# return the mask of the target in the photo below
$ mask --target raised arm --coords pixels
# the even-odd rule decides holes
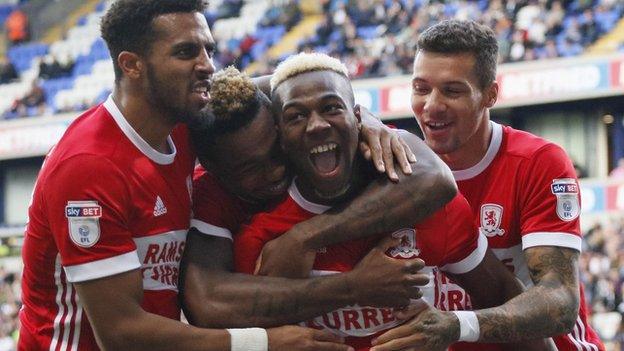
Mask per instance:
[[[410,133],[404,132],[400,135],[410,147],[418,160],[411,175],[401,175],[401,179],[397,184],[382,176],[372,183],[363,193],[346,205],[298,224],[285,234],[265,245],[262,254],[260,273],[265,274],[274,270],[283,272],[289,268],[296,272],[310,270],[313,262],[313,253],[319,248],[346,241],[358,239],[411,226],[435,212],[454,197],[457,191],[451,172],[448,168],[424,143],[421,139]]]
[[[406,261],[390,260],[381,249],[367,255],[367,262],[350,272],[331,276],[307,279],[295,279],[255,276],[231,273],[233,265],[231,240],[204,235],[193,229],[189,234],[185,251],[181,265],[181,294],[185,314],[193,324],[208,327],[224,327],[273,326],[302,321],[343,306],[355,303],[390,306],[406,306],[411,297],[419,297],[419,292],[411,286],[426,284],[428,280],[425,275],[415,274],[424,264],[419,260]]]

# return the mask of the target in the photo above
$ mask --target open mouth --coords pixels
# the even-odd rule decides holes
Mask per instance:
[[[318,173],[323,176],[333,176],[336,171],[337,171],[339,162],[339,146],[335,143],[326,143],[328,144],[319,145],[311,149],[309,156],[312,164]]]
[[[211,95],[210,94],[210,83],[205,81],[199,83],[194,86],[193,93],[199,95],[199,96],[203,102],[207,103],[210,99]]]
[[[449,122],[427,122],[425,123],[428,128],[435,131],[442,130],[443,130],[451,125],[451,123]]]

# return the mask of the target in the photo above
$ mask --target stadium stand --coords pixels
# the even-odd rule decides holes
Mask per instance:
[[[399,0],[329,0],[317,1],[299,0],[211,0],[206,15],[218,45],[217,62],[219,66],[235,65],[257,75],[270,73],[279,61],[291,53],[299,51],[320,51],[341,58],[347,65],[353,78],[385,77],[410,73],[418,34],[434,23],[447,18],[474,19],[486,24],[496,31],[501,49],[500,62],[515,62],[574,56],[595,51],[608,38],[608,50],[624,52],[624,0],[618,0],[473,0],[451,1]],[[38,42],[27,42],[10,47],[0,65],[0,119],[13,119],[83,110],[104,100],[113,88],[114,74],[108,50],[99,36],[99,20],[111,1],[98,2],[94,11],[78,18],[76,25],[68,29],[62,39],[49,44]],[[586,249],[581,258],[581,276],[587,288],[587,298],[596,314],[605,317],[596,323],[604,325],[602,338],[624,350],[624,323],[620,323],[624,314],[624,218],[597,224],[586,232]],[[0,266],[0,351],[14,351],[19,305],[19,274],[9,273]],[[0,24],[18,7],[18,0],[0,0]],[[34,91],[37,95],[35,104],[21,106]]]

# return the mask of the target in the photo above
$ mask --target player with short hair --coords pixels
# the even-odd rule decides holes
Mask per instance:
[[[284,196],[290,182],[286,169],[286,161],[280,151],[275,123],[268,99],[250,78],[231,67],[215,74],[210,91],[214,116],[212,123],[195,123],[191,129],[199,160],[209,171],[198,166],[194,183],[193,218],[182,263],[181,292],[185,314],[193,324],[204,326],[221,326],[280,325],[297,322],[340,307],[356,303],[389,306],[403,306],[419,294],[417,290],[398,282],[402,279],[421,286],[428,282],[427,276],[406,271],[403,263],[390,261],[383,265],[373,264],[385,259],[383,253],[372,253],[367,264],[346,275],[303,280],[289,280],[233,274],[232,234],[256,212],[269,208]],[[375,224],[395,229],[401,226],[399,222],[408,212],[416,216],[423,216],[446,202],[449,191],[445,167],[421,141],[412,136],[421,143],[415,148],[419,161],[412,177],[405,177],[397,184],[384,180],[375,185],[343,210],[316,220],[316,225],[302,224],[303,231],[294,228],[289,234],[295,237],[309,236],[313,238],[319,233],[327,237],[334,233],[352,232],[363,236],[371,228],[365,228],[383,216],[374,209],[394,199],[405,203],[383,217],[385,223]],[[291,260],[288,266],[293,270],[307,269]],[[387,284],[379,278],[395,276],[395,284]],[[314,254],[315,248],[305,250],[304,255]],[[422,267],[422,261],[418,260],[414,270]],[[287,252],[277,251],[286,256]]]
[[[271,211],[258,214],[234,237],[236,266],[239,271],[249,273],[263,269],[257,260],[265,244],[289,230],[292,226],[321,214],[355,196],[378,177],[357,153],[360,110],[354,103],[353,92],[344,65],[337,60],[321,54],[300,54],[289,58],[278,66],[271,80],[273,106],[279,123],[281,145],[298,175],[289,186],[289,196]],[[496,306],[523,290],[500,262],[488,251],[485,237],[479,234],[473,225],[471,211],[465,199],[460,194],[440,211],[414,227],[415,221],[392,235],[403,240],[382,247],[395,259],[421,257],[430,271],[434,265],[452,274],[475,296],[475,302],[481,306]],[[351,305],[313,319],[306,325],[330,331],[346,337],[346,342],[358,350],[367,350],[373,337],[380,332],[399,324],[391,309],[377,308],[359,305]],[[328,275],[349,271],[359,264],[367,263],[367,258],[361,259],[373,247],[380,237],[376,236],[325,247],[317,250],[312,275]],[[272,275],[292,275],[291,267],[286,266],[266,272]],[[434,290],[432,286],[424,292],[432,304],[434,300]],[[300,277],[307,275],[310,271],[298,273]],[[489,285],[481,284],[485,279]]]
[[[474,22],[453,20],[440,22],[419,36],[412,80],[412,108],[428,144],[451,168],[460,190],[471,205],[479,230],[488,237],[489,244],[499,260],[505,263],[528,288],[525,292],[500,307],[463,313],[459,321],[454,314],[430,310],[417,316],[410,322],[379,338],[379,346],[373,350],[396,350],[410,347],[443,348],[456,341],[509,342],[552,336],[558,350],[604,350],[602,343],[590,325],[582,287],[578,275],[578,259],[582,240],[579,225],[580,202],[578,181],[571,161],[561,147],[531,134],[490,121],[489,110],[497,100],[499,87],[496,81],[497,41],[491,30]],[[438,278],[444,283],[439,299],[439,307],[454,310],[471,309],[470,300],[464,291],[442,275]],[[478,344],[457,344],[453,350],[474,350],[505,349],[501,346]]]
[[[191,215],[191,176],[195,162],[185,122],[202,120],[208,117],[210,79],[215,69],[212,60],[215,44],[203,13],[206,3],[201,0],[117,0],[102,19],[102,34],[109,47],[115,67],[116,79],[114,91],[107,101],[87,111],[73,122],[59,142],[48,155],[35,185],[23,250],[23,308],[20,312],[21,329],[18,349],[23,350],[195,350],[270,350],[349,350],[330,334],[299,327],[273,328],[267,333],[263,330],[212,330],[196,328],[181,322],[177,295],[179,266]]]

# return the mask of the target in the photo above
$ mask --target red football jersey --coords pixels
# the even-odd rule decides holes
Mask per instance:
[[[251,210],[242,200],[226,191],[213,175],[207,171],[199,164],[195,169],[193,177],[193,218],[190,225],[203,234],[232,239],[232,234],[238,232],[240,225],[248,221],[251,215]]]
[[[146,311],[179,320],[180,310],[177,300],[178,269],[190,222],[191,210],[191,178],[194,162],[186,127],[178,126],[168,138],[171,154],[162,154],[152,148],[132,129],[110,97],[105,103],[89,110],[73,122],[54,149],[48,154],[38,178],[29,210],[29,219],[22,253],[24,262],[22,289],[23,307],[20,313],[21,330],[18,349],[31,351],[38,350],[98,350],[93,334],[73,284],[109,276],[138,269],[143,277],[144,296],[142,306]]]
[[[528,133],[497,124],[492,122],[493,134],[489,147],[483,159],[471,168],[453,172],[459,188],[470,204],[475,217],[475,222],[480,232],[488,238],[489,246],[498,258],[527,286],[533,286],[522,250],[536,246],[556,246],[569,248],[580,251],[582,241],[579,224],[580,198],[578,183],[574,168],[565,151],[555,144]],[[591,351],[604,350],[604,346],[589,324],[583,290],[581,286],[581,304],[576,325],[571,333],[554,338],[559,350],[584,350]],[[439,289],[435,303],[438,308],[453,310],[470,309],[470,301],[465,292],[441,274],[437,276]],[[453,350],[502,350],[501,345],[465,344],[454,345]]]
[[[417,256],[424,260],[426,265],[425,272],[431,272],[434,266],[449,272],[459,274],[468,272],[476,267],[483,259],[487,246],[487,239],[478,233],[472,222],[472,217],[468,202],[459,194],[453,201],[414,228],[406,228],[392,234],[403,239],[401,245],[388,251],[390,255],[397,258],[409,258]],[[293,182],[289,190],[289,197],[269,212],[255,215],[248,225],[243,225],[240,233],[234,237],[236,271],[251,274],[265,243],[283,234],[296,224],[328,210],[328,206],[312,203],[304,199]],[[399,321],[395,319],[391,308],[381,308],[353,305],[329,312],[303,324],[307,326],[331,331],[346,338],[346,343],[359,350],[368,350],[372,338],[393,327],[398,325]],[[378,242],[378,236],[340,244],[321,249],[317,253],[312,275],[324,275],[350,271],[368,252]],[[423,291],[425,300],[433,302],[433,280]]]

